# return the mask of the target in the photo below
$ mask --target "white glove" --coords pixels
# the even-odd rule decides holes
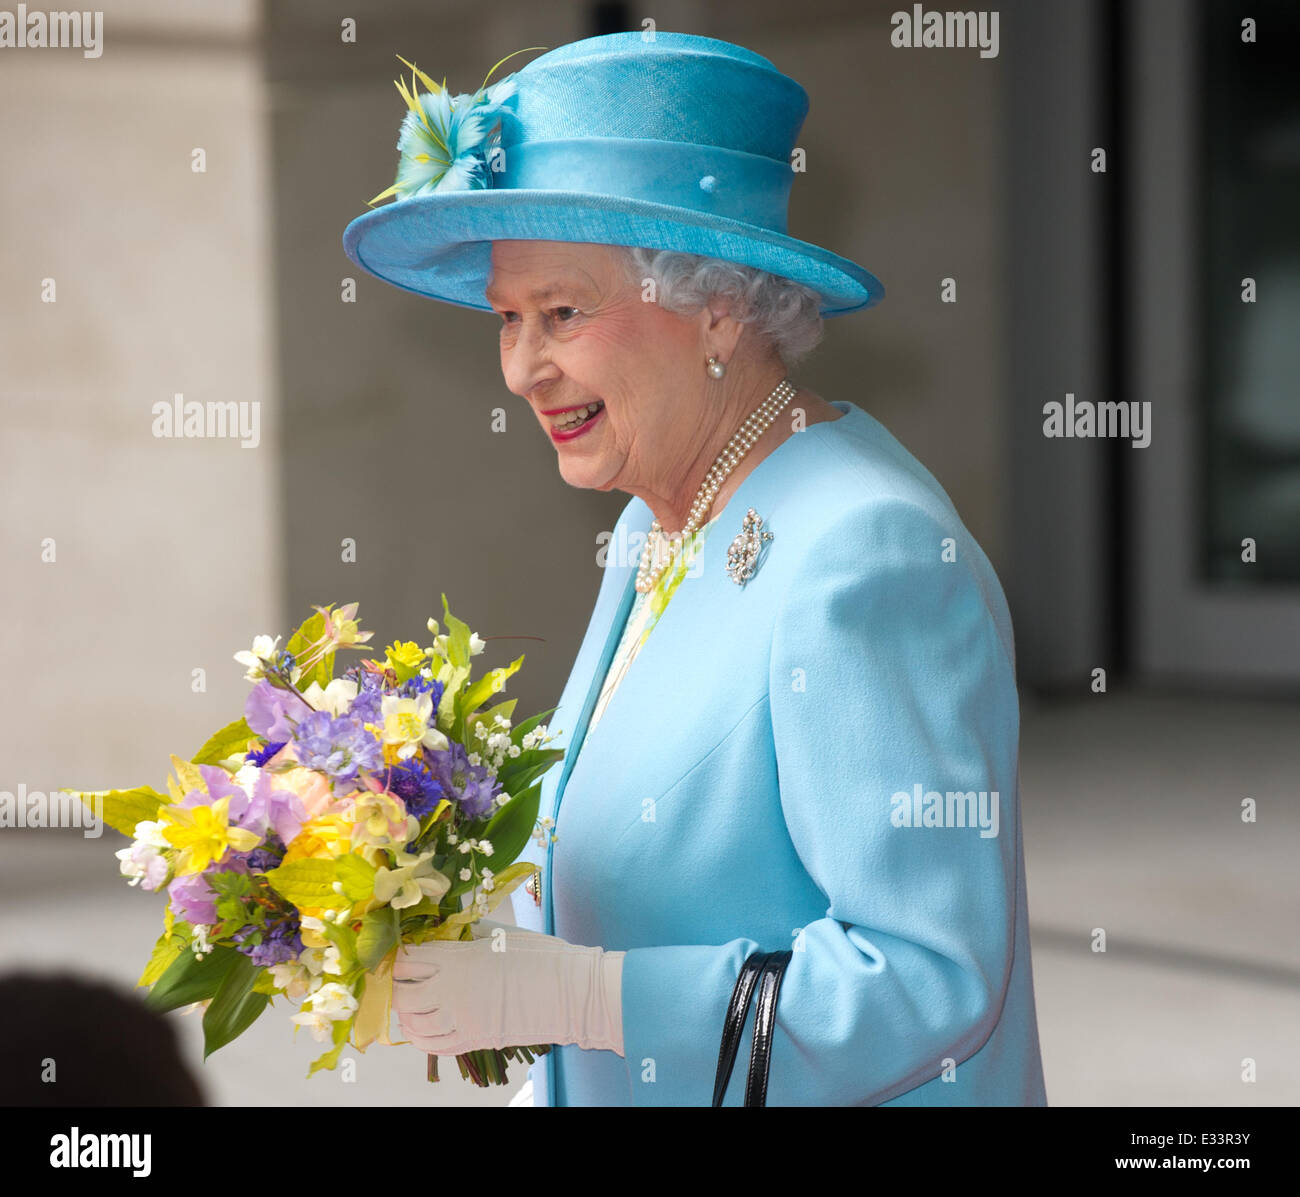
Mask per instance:
[[[393,1004],[404,1036],[427,1054],[449,1056],[480,1049],[551,1044],[623,1053],[621,983],[624,953],[570,944],[562,939],[481,919],[472,926],[473,941],[432,941],[399,949],[394,968]]]

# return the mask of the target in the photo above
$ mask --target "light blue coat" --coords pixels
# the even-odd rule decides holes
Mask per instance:
[[[511,896],[520,926],[626,954],[621,992],[625,1056],[562,1045],[531,1068],[536,1105],[709,1105],[726,1004],[744,959],[755,950],[795,949],[780,991],[768,1097],[769,1105],[1045,1105],[1033,992],[1017,781],[1019,721],[1011,624],[997,576],[936,481],[870,414],[839,401],[844,416],[791,435],[744,479],[705,542],[701,573],[683,581],[586,743],[547,774],[540,811],[555,819],[556,842],[525,854],[544,867],[541,904],[521,888]],[[634,595],[635,563],[653,512],[635,497],[620,515],[592,618],[551,726],[559,748],[580,742]],[[751,505],[773,535],[751,580],[741,588],[725,572],[727,548]],[[741,1105],[753,1023],[751,1010],[725,1104]]]

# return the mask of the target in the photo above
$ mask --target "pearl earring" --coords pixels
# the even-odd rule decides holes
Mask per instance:
[[[717,360],[716,356],[710,356],[707,360],[707,371],[710,376],[715,379],[720,379],[724,376],[726,369],[725,365]]]

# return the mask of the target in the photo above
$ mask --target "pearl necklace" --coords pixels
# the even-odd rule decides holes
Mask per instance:
[[[685,526],[670,538],[674,542],[663,559],[652,570],[650,562],[658,556],[658,546],[664,534],[658,518],[652,523],[640,560],[635,586],[636,591],[646,593],[653,587],[671,560],[676,547],[702,527],[721,487],[730,474],[798,391],[787,378],[782,380],[757,409],[750,414],[715,460],[701,485],[693,503]]]

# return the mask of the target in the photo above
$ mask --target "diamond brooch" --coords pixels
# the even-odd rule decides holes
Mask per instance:
[[[763,543],[773,539],[773,533],[762,530],[763,520],[752,507],[747,510],[742,526],[742,531],[733,541],[728,549],[726,569],[733,581],[742,586],[750,579],[756,570]]]

